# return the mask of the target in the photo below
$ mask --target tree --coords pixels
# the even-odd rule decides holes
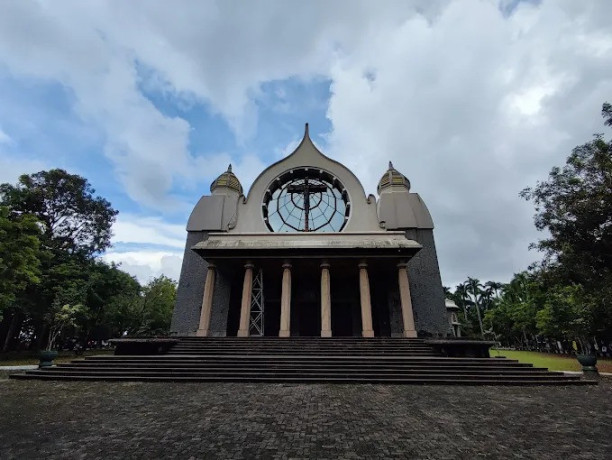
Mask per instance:
[[[542,267],[556,277],[558,285],[580,285],[583,289],[585,302],[609,318],[612,303],[612,142],[606,142],[601,134],[597,134],[592,141],[575,148],[568,158],[563,168],[553,167],[547,180],[539,183],[533,188],[526,188],[521,193],[522,197],[535,203],[536,208],[535,223],[538,230],[547,230],[551,236],[541,240],[534,246],[545,253]],[[606,126],[612,126],[612,107],[607,103],[601,107]],[[612,334],[612,325],[608,323],[605,329],[606,336]]]
[[[10,214],[9,209],[5,207],[0,207],[0,319],[2,319],[3,313],[7,308],[13,306],[17,296],[31,283],[38,283],[40,274],[39,267],[39,231],[36,219],[31,216],[21,216],[13,220],[9,218]]]
[[[18,332],[23,320],[33,332],[33,346],[42,346],[48,330],[45,319],[53,305],[58,302],[72,305],[85,303],[90,281],[88,277],[94,258],[110,246],[111,228],[117,214],[108,201],[95,195],[95,191],[86,179],[58,168],[29,175],[21,175],[16,185],[5,183],[0,185],[0,205],[9,209],[9,220],[16,222],[21,219],[36,219],[39,230],[40,249],[38,255],[40,270],[40,284],[28,283],[16,302],[11,326],[7,328],[5,322],[0,324],[0,337],[6,337],[5,346],[10,341],[16,327]]]
[[[492,299],[499,299],[501,290],[503,289],[503,283],[492,281],[487,281],[484,285],[485,289],[488,293],[488,297]]]
[[[536,187],[524,189],[521,193],[522,197],[535,203],[536,207],[535,223],[538,230],[548,230],[550,237],[539,241],[535,246],[544,252],[548,263],[559,264],[569,279],[585,285],[593,284],[598,286],[609,280],[610,272],[612,268],[612,143],[604,141],[603,136],[599,134],[590,142],[575,148],[567,160],[564,168],[554,167],[546,181],[538,183]],[[607,125],[612,125],[612,110],[608,104],[604,104],[603,113]]]
[[[139,304],[140,300],[141,286],[135,278],[122,270],[115,264],[106,264],[98,260],[91,268],[85,301],[89,312],[88,322],[86,329],[88,339],[100,340],[120,336],[130,327],[131,321],[129,312],[133,310],[135,305]]]
[[[469,295],[466,282],[456,286],[455,291],[455,298],[452,300],[455,300],[456,304],[462,308],[465,322],[468,323],[468,318],[467,313],[469,302],[470,302]]]
[[[0,185],[0,204],[8,207],[14,213],[35,215],[42,225],[42,243],[48,248],[81,255],[88,258],[100,253],[110,246],[111,227],[118,212],[112,208],[111,204],[103,198],[94,196],[95,191],[86,179],[80,176],[70,174],[60,168],[28,175],[21,175],[16,185],[5,183]]]
[[[467,291],[472,297],[472,301],[474,305],[477,315],[480,330],[481,338],[484,339],[484,331],[482,321],[481,312],[481,308],[483,297],[483,287],[479,280],[474,278],[468,277],[467,284]]]
[[[0,207],[0,349],[5,352],[10,346],[11,342],[18,333],[18,328],[22,320],[21,306],[18,299],[30,286],[40,282],[40,242],[39,238],[40,232],[35,218],[28,215],[11,217],[9,209],[5,207]]]
[[[84,314],[83,306],[79,304],[75,305],[66,304],[62,306],[56,303],[51,311],[47,315],[47,319],[50,328],[48,342],[46,349],[51,350],[57,345],[57,341],[65,328],[70,327],[76,327],[78,316]]]
[[[160,277],[154,279],[143,287],[139,301],[125,306],[129,309],[125,312],[127,319],[126,323],[128,326],[125,331],[130,335],[139,335],[143,336],[165,334],[169,332],[171,319],[176,297],[176,282],[165,276],[161,275]]]

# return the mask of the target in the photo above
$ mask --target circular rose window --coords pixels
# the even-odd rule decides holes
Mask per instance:
[[[263,202],[263,217],[269,229],[274,232],[338,232],[342,230],[347,222],[350,210],[350,204],[346,190],[339,180],[325,171],[313,169],[303,168],[288,171],[282,174],[273,181],[266,192]]]

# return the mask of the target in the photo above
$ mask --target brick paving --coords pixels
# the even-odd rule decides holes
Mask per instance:
[[[612,458],[612,379],[604,379],[600,385],[585,387],[479,387],[304,384],[162,383],[58,382],[0,380],[0,459],[46,458],[273,458],[392,458],[431,459],[482,458],[594,459]]]

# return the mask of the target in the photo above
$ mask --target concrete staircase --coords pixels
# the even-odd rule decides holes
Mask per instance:
[[[10,377],[21,379],[139,381],[257,382],[292,383],[376,383],[399,384],[520,385],[564,385],[593,383],[571,376],[507,359],[489,358],[451,358],[438,356],[422,339],[376,338],[328,338],[296,337],[283,339],[275,338],[208,338],[184,337],[164,355],[120,355],[94,356],[49,368],[29,371]]]

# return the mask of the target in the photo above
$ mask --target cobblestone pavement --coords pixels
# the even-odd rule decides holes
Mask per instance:
[[[62,383],[0,380],[0,458],[147,458],[415,458],[485,458],[592,459],[612,457],[612,379],[604,379],[600,385],[588,387],[474,387],[361,385],[142,383],[74,382]]]

